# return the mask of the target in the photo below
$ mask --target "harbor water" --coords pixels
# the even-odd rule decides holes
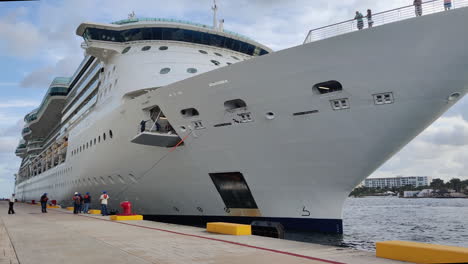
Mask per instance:
[[[353,248],[370,251],[375,250],[375,242],[389,240],[403,240],[457,246],[468,247],[468,199],[435,199],[431,198],[409,199],[390,197],[369,197],[365,198],[348,198],[345,203],[343,213],[343,221],[344,235],[329,235],[313,233],[289,233],[285,235],[288,239]]]

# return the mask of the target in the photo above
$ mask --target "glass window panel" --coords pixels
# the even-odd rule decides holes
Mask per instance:
[[[193,42],[193,35],[194,31],[190,30],[184,30],[184,34],[183,41],[188,42]]]
[[[152,33],[153,40],[162,40],[162,29],[160,28],[153,28],[151,29]]]
[[[202,33],[202,43],[200,44],[209,45],[210,45],[210,34],[206,33]]]
[[[193,42],[196,43],[201,44],[202,42],[202,34],[201,32],[193,31]]]
[[[180,29],[175,29],[173,35],[173,39],[171,40],[178,41],[184,41],[184,30]]]

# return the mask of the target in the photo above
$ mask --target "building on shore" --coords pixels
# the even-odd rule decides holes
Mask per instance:
[[[405,186],[410,185],[414,187],[427,186],[431,183],[431,177],[427,176],[398,176],[391,178],[369,178],[364,181],[364,186],[370,188],[386,188],[401,187]]]

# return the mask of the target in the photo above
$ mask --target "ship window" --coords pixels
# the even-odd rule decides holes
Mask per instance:
[[[217,66],[220,65],[220,62],[215,60],[211,60],[212,63]]]
[[[230,56],[236,60],[239,60],[239,58],[235,56]]]
[[[166,46],[163,46],[159,47],[159,50],[168,50],[168,47]]]
[[[214,52],[216,53],[213,53],[217,56],[223,57],[222,56],[222,54]]]
[[[197,72],[197,69],[193,68],[188,68],[187,71],[188,73],[192,73],[193,74]]]
[[[86,144],[86,150],[89,146],[88,141]]]
[[[91,139],[89,143],[90,145],[91,147],[92,145],[92,141]]]
[[[232,65],[233,64],[229,62],[225,63],[228,65]]]
[[[124,54],[128,52],[131,48],[129,45],[128,47],[124,48],[122,52],[122,54]]]
[[[313,90],[318,91],[319,94],[324,94],[342,91],[342,84],[337,81],[332,80],[330,81],[324,82],[316,84],[313,86]]]
[[[106,133],[103,133],[103,139],[105,142],[106,138]]]
[[[151,46],[145,46],[140,50],[145,51],[147,51],[151,49]]]
[[[166,74],[170,72],[172,70],[169,68],[164,68],[160,70],[160,74]]]
[[[194,117],[199,115],[199,113],[197,109],[193,108],[187,108],[189,109],[184,109],[180,111],[183,117],[188,118]]]
[[[109,130],[109,135],[111,139],[113,136],[112,130]]]
[[[233,99],[235,100],[231,100],[224,102],[224,104],[225,110],[230,111],[231,111],[242,108],[246,108],[247,107],[246,102],[240,99]]]
[[[203,50],[199,50],[200,53],[205,54],[209,54],[207,52]]]
[[[100,135],[99,137],[98,135],[98,143],[100,143],[101,139]]]
[[[96,138],[94,138],[94,144],[96,144]]]

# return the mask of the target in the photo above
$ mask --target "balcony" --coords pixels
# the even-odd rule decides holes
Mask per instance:
[[[22,129],[22,136],[25,137],[31,134],[32,132],[30,128],[28,127],[26,127]]]

